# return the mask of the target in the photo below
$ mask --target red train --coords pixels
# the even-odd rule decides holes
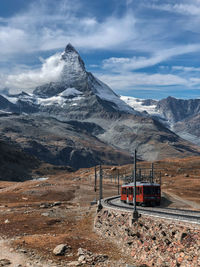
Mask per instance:
[[[137,205],[147,206],[151,206],[160,205],[161,197],[161,191],[160,184],[143,182],[136,182],[136,201]],[[125,203],[132,204],[133,204],[133,197],[134,187],[134,183],[130,183],[121,186],[121,201]]]

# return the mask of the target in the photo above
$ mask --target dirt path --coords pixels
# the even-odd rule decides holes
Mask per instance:
[[[8,240],[0,239],[0,267],[6,266],[11,267],[56,267],[56,265],[54,264],[47,263],[41,262],[36,256],[36,259],[30,258],[25,254],[26,250],[23,250],[20,252],[15,251],[10,244],[11,240],[7,239]]]
[[[25,255],[18,253],[17,253],[13,250],[9,244],[9,241],[7,240],[0,239],[0,266],[6,266],[15,267],[21,264],[23,266],[28,266],[27,263],[27,259]],[[10,265],[9,263],[10,261]]]

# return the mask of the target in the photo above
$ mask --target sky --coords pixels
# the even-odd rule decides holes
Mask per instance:
[[[56,80],[62,68],[59,60],[60,54],[68,43],[72,44],[80,54],[86,65],[86,69],[111,87],[117,94],[142,98],[160,99],[170,95],[179,98],[200,98],[200,0],[105,0],[0,0],[0,91],[9,88],[10,92],[31,91],[38,85]]]

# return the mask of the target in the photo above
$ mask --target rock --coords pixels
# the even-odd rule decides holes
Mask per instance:
[[[85,254],[85,250],[81,248],[79,248],[78,251],[77,255],[80,256]]]
[[[7,259],[0,259],[0,267],[2,267],[6,266],[11,265],[11,261]]]
[[[67,263],[67,266],[73,266],[71,267],[78,266],[80,263],[78,261],[73,261],[69,263]]]
[[[182,241],[188,234],[185,232],[181,232],[180,235],[180,241]]]
[[[184,177],[189,177],[189,174],[184,174]]]
[[[49,213],[43,213],[40,215],[47,217],[49,216]]]
[[[86,256],[82,255],[78,258],[78,262],[81,263],[84,261],[85,261],[85,257]]]
[[[59,201],[55,202],[51,205],[54,206],[59,206],[63,203]]]
[[[40,208],[48,208],[52,206],[48,203],[42,203],[40,206]]]
[[[65,244],[61,244],[57,246],[56,246],[53,251],[53,254],[57,256],[64,255],[67,249],[69,248],[71,247],[69,247]]]
[[[103,262],[109,259],[108,258],[108,257],[109,256],[100,254],[95,257],[95,262]]]
[[[11,222],[7,219],[3,222],[6,224],[10,223]]]

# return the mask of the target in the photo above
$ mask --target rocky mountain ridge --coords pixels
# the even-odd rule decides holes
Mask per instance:
[[[137,149],[139,157],[146,160],[155,160],[173,156],[181,157],[200,154],[200,150],[184,140],[146,113],[138,111],[127,104],[105,84],[95,77],[90,73],[86,71],[84,63],[77,51],[69,43],[65,50],[61,55],[60,62],[63,66],[58,82],[52,82],[40,86],[35,89],[32,94],[24,92],[17,95],[3,95],[2,100],[6,102],[6,108],[2,105],[0,109],[2,110],[2,118],[0,117],[1,130],[3,134],[18,143],[28,152],[35,155],[41,160],[55,164],[66,164],[75,168],[86,167],[101,163],[108,164],[116,164],[127,163],[131,161],[133,151]],[[13,126],[8,129],[5,116],[8,116],[7,112],[12,112],[9,115],[9,121],[13,123],[19,131],[13,131]],[[146,105],[156,104],[152,101],[147,101]],[[14,106],[17,114],[13,114]],[[30,136],[31,131],[36,134]],[[60,138],[60,133],[64,134]]]
[[[177,134],[181,137],[195,144],[200,145],[199,137],[200,135],[200,124],[199,120],[200,112],[200,99],[178,99],[170,96],[159,101],[148,99],[149,100],[138,99],[131,97],[122,97],[120,98],[136,110],[144,112],[152,116]]]

